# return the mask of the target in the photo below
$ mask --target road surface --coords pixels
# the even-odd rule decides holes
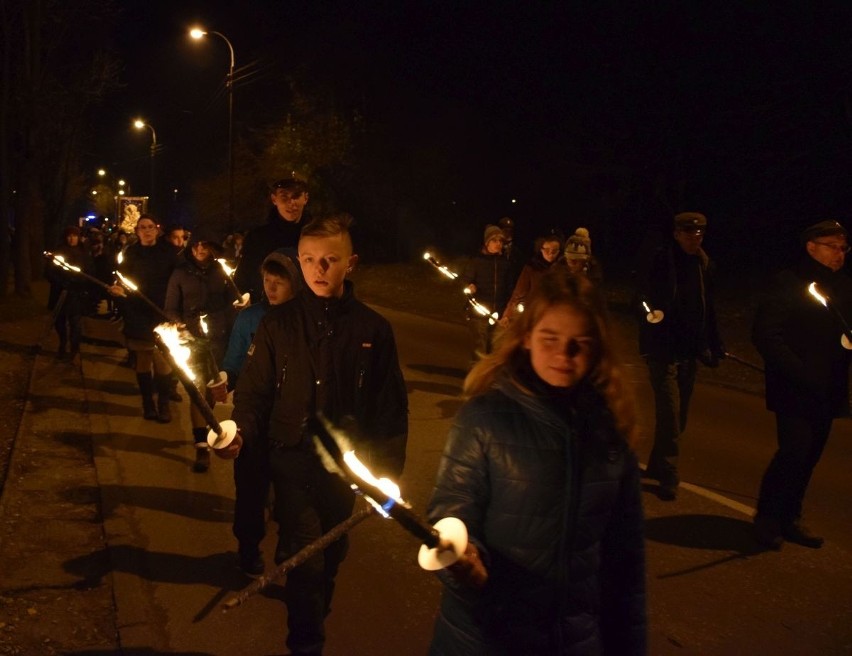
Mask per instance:
[[[852,421],[838,421],[805,503],[809,526],[828,539],[818,552],[787,544],[781,552],[760,553],[749,537],[750,517],[760,476],[774,449],[774,424],[760,397],[727,388],[698,384],[681,466],[684,488],[674,504],[657,500],[652,483],[645,484],[651,653],[720,655],[769,653],[852,654],[852,482]],[[120,364],[125,352],[112,347],[87,345],[83,362],[122,647],[154,653],[185,653],[235,656],[284,653],[285,613],[279,585],[224,615],[219,605],[247,583],[234,565],[235,542],[230,533],[233,491],[230,463],[215,459],[208,474],[191,473],[193,455],[185,400],[169,425],[142,420],[133,372]],[[372,517],[351,531],[351,549],[339,577],[332,613],[327,623],[327,656],[425,655],[441,589],[433,576],[416,567],[417,542],[391,521]],[[460,405],[459,395],[470,348],[465,327],[381,309],[394,325],[410,400],[410,434],[407,465],[400,485],[404,497],[421,512],[427,503],[449,422]],[[652,405],[643,367],[634,360],[628,368],[639,397],[644,441],[639,453],[644,457],[649,449]],[[273,551],[275,524],[271,522],[263,550],[268,559]],[[85,569],[79,560],[66,563],[67,570]],[[112,329],[107,322],[97,322],[103,332]]]

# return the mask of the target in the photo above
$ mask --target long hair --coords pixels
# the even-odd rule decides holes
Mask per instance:
[[[471,397],[485,393],[490,389],[501,372],[506,371],[514,382],[518,382],[518,363],[524,359],[517,357],[524,347],[524,340],[551,307],[565,305],[587,316],[596,345],[594,360],[587,378],[596,391],[601,395],[614,418],[616,427],[631,446],[635,445],[637,437],[635,410],[632,393],[626,386],[624,372],[614,348],[609,318],[604,299],[596,287],[583,275],[573,275],[563,267],[551,267],[544,275],[526,305],[525,309],[507,329],[498,342],[496,350],[476,364],[465,379],[463,390],[465,397]]]

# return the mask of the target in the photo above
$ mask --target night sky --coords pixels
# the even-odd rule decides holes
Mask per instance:
[[[235,124],[240,136],[287,113],[287,76],[295,73],[333,88],[339,104],[362,112],[402,195],[423,213],[411,221],[430,240],[451,226],[460,239],[447,241],[452,248],[475,248],[482,226],[507,214],[518,220],[522,237],[586,224],[613,253],[626,252],[653,226],[667,223],[673,211],[700,210],[709,216],[708,248],[736,255],[757,238],[783,252],[803,225],[828,217],[849,221],[852,135],[852,6],[848,3],[740,3],[691,2],[651,3],[363,2],[339,3],[245,0],[241,2],[125,2],[113,46],[123,61],[124,85],[93,117],[97,139],[90,163],[119,169],[143,188],[147,185],[149,133],[132,130],[130,119],[141,114],[157,128],[163,184],[187,191],[194,179],[225,166],[228,110],[223,85],[229,55],[223,40],[190,41],[186,31],[197,23],[226,34],[235,47],[237,69],[248,66],[254,75],[236,86]],[[260,221],[260,216],[239,217],[244,226]],[[284,172],[270,172],[268,183]]]

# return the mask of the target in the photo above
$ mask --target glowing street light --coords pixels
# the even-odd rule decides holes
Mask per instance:
[[[152,200],[154,196],[155,174],[155,156],[157,144],[156,133],[152,125],[144,121],[141,118],[134,121],[133,125],[136,129],[140,130],[147,127],[151,132],[152,138],[150,149],[150,187],[149,194]]]
[[[225,35],[217,31],[207,31],[195,26],[190,30],[189,34],[192,39],[199,40],[208,34],[220,37],[228,46],[230,57],[230,63],[226,81],[229,105],[228,112],[228,158],[229,180],[229,201],[228,208],[229,230],[233,227],[234,213],[234,158],[233,109],[233,92],[235,57],[233,45]]]

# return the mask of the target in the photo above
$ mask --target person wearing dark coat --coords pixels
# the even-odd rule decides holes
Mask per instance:
[[[209,381],[218,382],[218,364],[223,359],[235,315],[234,302],[240,300],[228,279],[228,275],[216,260],[216,256],[221,253],[221,246],[216,238],[203,229],[195,229],[180,261],[169,278],[164,311],[174,322],[183,323],[196,340],[191,364],[200,377],[201,393],[206,393],[205,383]],[[190,404],[190,416],[195,453],[194,472],[201,473],[208,471],[210,463],[207,422],[195,404]]]
[[[515,314],[521,312],[518,307],[523,305],[534,290],[544,273],[558,260],[562,247],[561,241],[558,236],[550,235],[536,240],[536,247],[534,255],[521,271],[511,296],[502,313],[500,324],[503,327],[507,326]]]
[[[260,268],[265,257],[274,251],[287,249],[296,250],[301,229],[309,220],[304,210],[309,198],[307,186],[303,181],[291,178],[277,181],[272,185],[270,196],[272,206],[269,210],[266,223],[250,230],[244,238],[239,263],[233,280],[241,291],[250,293],[252,303],[259,302],[263,291]]]
[[[636,436],[635,417],[624,374],[611,351],[604,300],[585,277],[571,275],[564,267],[554,267],[543,276],[525,311],[509,326],[497,351],[476,364],[465,381],[464,392],[469,398],[451,425],[427,514],[432,523],[451,516],[465,523],[470,541],[459,561],[438,572],[444,588],[430,651],[434,656],[587,655],[636,655],[646,653],[646,624],[643,519],[638,461],[631,448]]]
[[[126,296],[122,310],[124,321],[123,329],[128,349],[134,354],[137,380],[142,398],[144,419],[167,423],[171,421],[169,402],[171,390],[170,377],[171,369],[164,357],[155,347],[153,329],[165,321],[165,317],[136,296],[128,293],[119,285],[114,285],[110,290],[115,296]],[[134,230],[138,239],[124,250],[122,261],[116,270],[130,280],[159,309],[164,307],[169,278],[178,261],[174,247],[170,243],[158,239],[158,226],[153,217],[146,214],[140,217]],[[157,394],[156,405],[154,401],[155,389]]]
[[[244,444],[234,462],[234,475],[235,491],[233,533],[238,541],[239,567],[244,574],[251,577],[261,576],[265,567],[259,546],[265,534],[265,511],[270,486],[268,458],[263,448],[252,448]],[[227,402],[227,392],[235,387],[261,320],[270,309],[292,299],[302,289],[302,276],[293,260],[282,253],[272,252],[264,261],[262,268],[264,297],[262,301],[242,310],[235,320],[221,369],[225,376],[224,382],[210,388],[217,402]]]
[[[483,244],[479,253],[468,261],[459,279],[465,286],[465,292],[487,310],[490,315],[484,316],[467,307],[467,317],[474,341],[474,361],[492,352],[495,335],[495,329],[501,313],[509,298],[510,288],[508,278],[509,262],[502,254],[504,238],[502,230],[498,226],[488,225],[484,231]]]
[[[765,363],[766,408],[776,414],[778,448],[762,479],[754,527],[756,540],[766,548],[779,549],[784,539],[811,548],[819,548],[824,541],[801,523],[802,505],[809,482],[826,444],[834,418],[849,415],[849,371],[852,343],[842,341],[843,327],[839,320],[807,290],[811,283],[846,318],[852,318],[852,280],[842,268],[849,248],[847,230],[835,221],[823,221],[805,230],[801,238],[806,254],[798,263],[778,275],[760,304],[754,320],[752,339]]]
[[[324,468],[304,423],[319,411],[337,425],[345,425],[352,435],[357,456],[377,476],[399,477],[404,465],[408,426],[406,389],[399,365],[392,327],[387,320],[354,297],[353,284],[345,278],[358,261],[352,247],[349,215],[339,215],[311,221],[303,230],[298,244],[299,260],[306,287],[295,298],[269,310],[261,320],[235,391],[233,418],[240,429],[232,446],[215,452],[222,457],[236,457],[242,448],[265,450],[275,495],[275,514],[280,528],[274,561],[279,564],[351,515],[355,496],[347,483]],[[324,621],[330,610],[336,573],[347,552],[346,536],[288,574],[284,591],[288,617],[287,646],[293,654],[321,654],[325,639]]]
[[[686,428],[690,401],[694,387],[698,361],[710,367],[717,367],[720,359],[725,358],[725,349],[718,331],[715,308],[714,266],[701,246],[706,230],[707,221],[705,215],[695,212],[683,212],[674,217],[673,240],[666,246],[658,249],[648,260],[645,270],[639,273],[640,352],[646,362],[655,401],[655,426],[654,443],[646,471],[647,476],[659,481],[658,496],[670,502],[676,498],[679,482],[678,461],[682,436]]]
[[[57,358],[74,360],[78,356],[82,334],[82,318],[87,302],[90,285],[80,277],[57,266],[51,265],[45,270],[50,286],[48,309],[55,310],[60,303],[53,326],[59,338]],[[53,251],[54,255],[59,255],[69,264],[77,267],[90,275],[94,273],[92,261],[80,240],[80,229],[75,226],[69,226],[64,230],[62,243]],[[70,342],[70,350],[66,351]],[[61,297],[64,290],[65,298]]]

